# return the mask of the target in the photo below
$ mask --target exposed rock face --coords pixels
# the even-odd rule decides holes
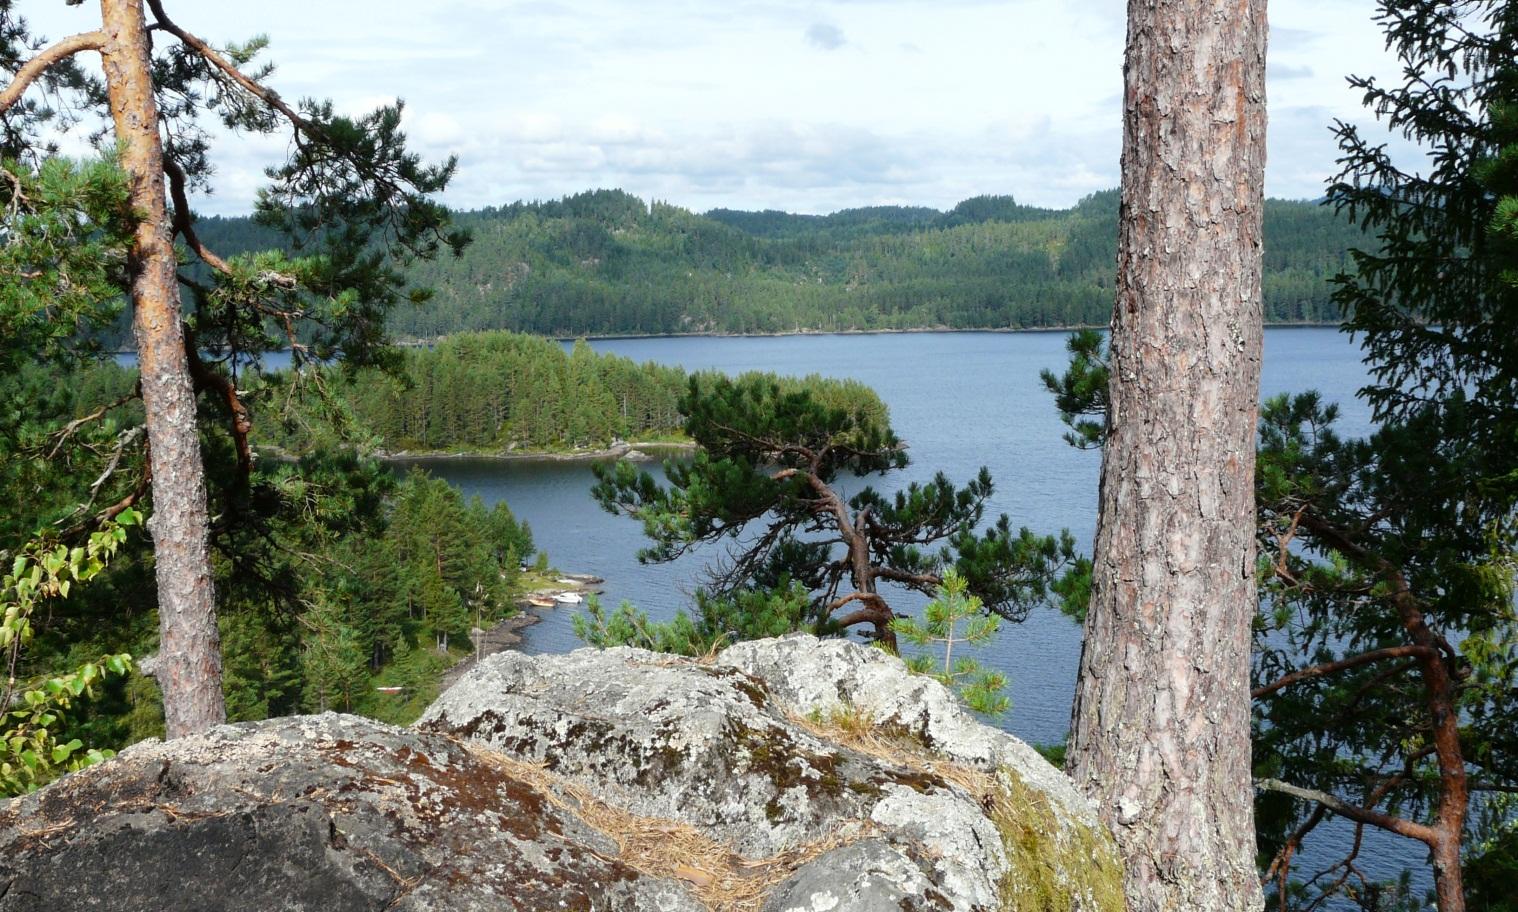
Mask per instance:
[[[343,912],[347,910],[652,909],[686,912],[705,908],[678,882],[646,876],[617,861],[616,843],[546,800],[543,794],[456,742],[355,717],[330,714],[220,727],[205,735],[136,745],[105,764],[69,777],[0,811],[0,910],[217,910]]]
[[[641,815],[683,821],[755,860],[823,838],[845,821],[863,821],[888,787],[924,785],[918,772],[885,767],[865,756],[828,743],[783,717],[760,681],[729,667],[700,665],[625,647],[602,651],[583,649],[566,655],[535,657],[510,652],[490,659],[432,704],[418,726],[466,737],[514,757],[545,764],[548,769],[590,787],[598,796]]]
[[[901,661],[846,640],[793,636],[737,644],[719,655],[717,665],[733,668],[763,681],[776,702],[802,714],[832,714],[845,709],[861,716],[867,724],[908,734],[947,759],[982,769],[1007,768],[1058,806],[1074,820],[1094,820],[1092,808],[1069,779],[1024,742],[998,729],[982,723],[939,683],[927,677],[905,674]]]
[[[625,648],[536,657],[505,653],[487,658],[437,701],[412,731],[336,714],[224,727],[194,739],[137,745],[108,762],[0,809],[0,911],[37,909],[437,909],[743,910],[769,912],[1038,909],[1119,912],[1123,901],[1110,841],[1068,781],[1023,744],[974,720],[937,682],[907,675],[900,661],[851,643],[796,637],[737,645],[709,665]]]
[[[1065,777],[1019,740],[977,721],[944,687],[928,678],[908,675],[900,660],[847,641],[798,636],[734,645],[709,666],[627,648],[538,657],[502,653],[486,661],[431,706],[418,724],[424,730],[454,733],[511,756],[536,763],[637,814],[680,821],[753,862],[791,851],[816,856],[771,891],[766,910],[1069,908],[1087,910],[1122,908],[1110,844],[1088,805]],[[828,839],[844,845],[823,851]]]

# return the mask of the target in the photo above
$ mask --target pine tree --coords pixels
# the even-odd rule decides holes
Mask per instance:
[[[309,631],[303,638],[301,661],[307,710],[322,712],[332,709],[351,711],[355,701],[368,683],[369,673],[367,658],[357,633],[347,622],[346,612],[336,605],[325,601],[319,603],[301,619]]]
[[[964,488],[956,488],[941,473],[927,484],[912,483],[889,499],[868,486],[848,499],[835,486],[840,476],[882,474],[907,466],[906,450],[891,430],[887,408],[872,391],[858,383],[811,378],[781,381],[772,375],[747,374],[733,380],[720,376],[695,375],[681,404],[687,434],[702,447],[691,462],[666,464],[667,487],[624,461],[596,468],[595,496],[606,510],[639,518],[652,545],[640,553],[641,561],[671,561],[701,544],[726,540],[734,544],[729,562],[709,569],[709,593],[719,597],[799,583],[813,593],[813,621],[824,631],[868,625],[871,636],[894,647],[893,612],[880,589],[884,583],[932,595],[948,567],[956,567],[988,609],[1015,621],[1060,591],[1065,571],[1076,564],[1071,536],[1038,536],[1026,529],[1014,532],[1005,516],[978,532],[993,482],[984,470]]]
[[[1256,872],[1249,733],[1250,632],[1256,608],[1253,476],[1260,357],[1266,29],[1265,2],[1152,0],[1129,3],[1117,282],[1112,316],[1110,390],[1097,532],[1067,767],[1113,832],[1125,864],[1125,892],[1132,912],[1193,908],[1252,912],[1262,905]]]
[[[406,296],[404,278],[387,265],[390,254],[430,256],[445,246],[459,251],[466,238],[446,232],[447,213],[426,197],[447,185],[454,163],[430,169],[404,150],[399,104],[358,119],[335,116],[331,105],[307,101],[292,107],[263,83],[270,70],[255,63],[262,41],[216,49],[168,17],[162,0],[100,0],[100,27],[28,53],[32,41],[8,0],[0,7],[0,56],[13,78],[0,92],[6,151],[38,165],[40,127],[58,108],[109,110],[128,205],[111,208],[92,239],[118,239],[119,248],[102,262],[120,264],[111,279],[131,301],[147,443],[153,455],[152,516],[161,646],[155,671],[164,692],[167,735],[175,737],[204,729],[226,718],[211,562],[206,480],[196,396],[214,402],[236,466],[225,489],[228,518],[246,517],[249,505],[251,412],[233,378],[239,365],[280,344],[320,361],[340,352],[356,362],[379,358],[385,311]],[[286,233],[295,247],[314,236],[318,255],[292,259],[279,252],[225,259],[200,241],[188,195],[205,185],[211,170],[207,134],[197,120],[208,113],[236,128],[264,133],[287,129],[296,137],[290,162],[270,173],[274,184],[257,204],[261,221]],[[32,252],[33,265],[5,274],[22,299],[45,297],[66,275],[57,265],[70,259],[67,234],[52,248]],[[82,76],[72,58],[89,50],[101,54],[104,83]],[[176,238],[193,254],[210,278],[180,274]],[[194,291],[189,316],[181,310],[181,283]],[[145,482],[119,508],[124,509],[147,495]],[[201,356],[202,349],[226,352],[220,364]],[[26,183],[20,179],[7,181],[11,200]]]
[[[972,710],[987,716],[1000,716],[1010,708],[1010,699],[1003,695],[1007,682],[1005,676],[998,672],[984,669],[977,661],[965,656],[954,658],[955,647],[975,647],[987,644],[999,631],[999,616],[984,612],[980,598],[968,594],[966,579],[952,569],[947,571],[934,599],[925,606],[922,619],[898,618],[892,627],[901,638],[918,647],[934,648],[941,645],[943,649],[941,664],[930,654],[920,654],[907,659],[908,667],[914,672],[931,676],[958,692]],[[959,627],[961,621],[966,625],[961,635]]]

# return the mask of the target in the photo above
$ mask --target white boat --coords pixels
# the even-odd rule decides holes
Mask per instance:
[[[567,592],[554,595],[554,600],[562,604],[578,604],[583,601],[583,597],[577,593]]]

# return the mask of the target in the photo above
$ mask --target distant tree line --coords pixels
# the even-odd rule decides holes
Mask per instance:
[[[1023,206],[1007,196],[976,196],[946,212],[920,207],[868,207],[819,216],[717,209],[702,215],[614,190],[596,190],[548,202],[514,203],[455,215],[476,239],[460,258],[412,263],[406,278],[437,293],[425,304],[391,311],[390,328],[400,336],[427,339],[467,330],[504,329],[553,335],[777,332],[925,328],[1007,328],[1105,324],[1109,320],[1116,267],[1117,191],[1098,192],[1063,210]],[[1338,319],[1326,279],[1352,267],[1345,251],[1364,240],[1360,228],[1313,202],[1272,200],[1265,205],[1265,319],[1276,322],[1328,322]],[[225,249],[264,249],[280,239],[247,218],[206,218],[199,224],[202,237]]]
[[[452,335],[431,348],[406,350],[396,372],[370,368],[350,372],[330,371],[330,389],[348,417],[389,451],[459,449],[496,451],[520,448],[543,450],[605,445],[614,440],[676,434],[682,421],[677,404],[688,383],[683,369],[596,353],[581,340],[569,351],[553,340],[505,331]],[[330,425],[307,413],[288,414],[283,424],[265,423],[263,441],[301,452],[311,447]]]

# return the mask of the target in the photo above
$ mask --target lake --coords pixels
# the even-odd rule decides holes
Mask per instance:
[[[759,370],[853,378],[872,386],[889,406],[895,430],[908,445],[912,463],[906,471],[868,480],[886,492],[944,471],[956,484],[969,480],[984,464],[997,484],[987,517],[1007,513],[1015,523],[1045,534],[1068,528],[1088,554],[1095,528],[1100,453],[1073,449],[1061,440],[1065,429],[1039,379],[1040,369],[1059,369],[1066,361],[1063,332],[991,333],[933,333],[616,339],[591,342],[596,350],[695,369]],[[532,528],[536,543],[560,569],[605,577],[607,605],[626,599],[660,619],[687,604],[705,563],[719,552],[696,553],[672,564],[640,566],[635,553],[645,543],[637,522],[603,512],[588,495],[593,479],[588,463],[518,462],[481,459],[410,459],[489,503],[504,499]],[[980,656],[1009,675],[1013,707],[1003,724],[1016,735],[1036,744],[1065,740],[1079,649],[1079,629],[1054,611],[1037,611],[1022,625],[1005,625],[999,639]],[[1283,328],[1267,330],[1263,388],[1266,395],[1318,388],[1344,404],[1344,433],[1364,431],[1369,413],[1351,394],[1366,380],[1353,343],[1332,329]],[[576,648],[567,611],[556,611],[525,633],[527,651],[556,652]],[[903,592],[891,603],[901,611],[920,605],[923,599]]]
[[[1002,513],[1042,534],[1069,529],[1088,554],[1094,534],[1100,454],[1071,448],[1061,439],[1065,429],[1038,377],[1042,368],[1061,369],[1066,361],[1064,332],[948,332],[932,333],[611,339],[591,342],[593,348],[638,360],[736,373],[755,369],[856,379],[873,387],[889,406],[895,430],[908,445],[912,463],[906,471],[870,480],[886,492],[943,471],[956,483],[964,483],[984,464],[997,482],[987,517]],[[666,618],[689,603],[689,592],[700,583],[702,566],[718,553],[696,553],[672,564],[641,566],[635,555],[644,542],[637,522],[603,512],[588,495],[593,479],[588,463],[461,459],[409,459],[488,503],[504,499],[532,528],[536,543],[561,570],[604,576],[608,607],[627,599],[656,618]],[[1066,739],[1080,646],[1080,628],[1054,610],[1040,610],[1019,625],[1005,624],[998,639],[976,656],[1008,676],[1012,708],[1000,724],[1031,743],[1056,743]],[[1332,328],[1275,328],[1266,330],[1262,395],[1319,390],[1342,406],[1341,433],[1361,435],[1369,428],[1369,410],[1352,395],[1367,380],[1355,342]],[[571,628],[572,609],[545,611],[543,622],[524,631],[526,652],[555,653],[581,647]],[[1398,838],[1370,832],[1363,861],[1379,876],[1393,876],[1400,866],[1424,864],[1417,846]],[[899,591],[885,593],[897,610],[917,610],[925,600]],[[1349,828],[1340,826],[1318,845],[1345,839]]]

